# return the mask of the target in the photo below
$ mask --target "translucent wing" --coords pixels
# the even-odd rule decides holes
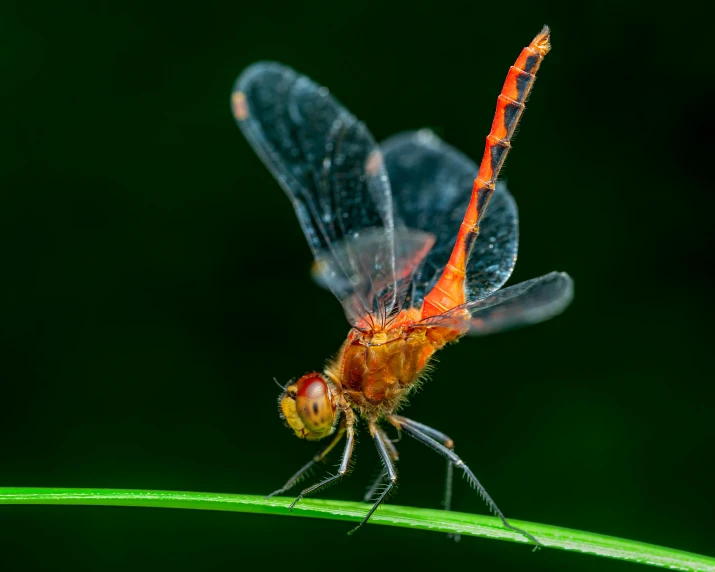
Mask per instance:
[[[479,166],[457,150],[443,142],[429,129],[398,134],[383,142],[381,146],[392,189],[396,215],[407,227],[427,232],[435,236],[435,244],[416,273],[412,286],[411,301],[413,306],[420,307],[426,293],[432,289],[449,258],[471,195],[472,187]],[[499,182],[481,224],[480,232],[467,268],[468,299],[482,298],[501,287],[511,275],[516,259],[518,247],[518,217],[516,205],[505,184]]]
[[[339,298],[343,297],[349,300],[357,299],[354,295],[349,295],[358,291],[366,293],[358,299],[368,298],[371,290],[383,293],[384,302],[370,314],[375,317],[380,317],[383,323],[395,311],[401,309],[408,292],[407,287],[411,284],[414,273],[434,243],[434,238],[431,234],[401,227],[395,230],[395,254],[394,275],[396,282],[394,289],[380,280],[378,273],[374,272],[370,283],[365,279],[365,275],[360,273],[360,268],[369,267],[381,258],[379,251],[383,244],[383,236],[370,230],[362,232],[355,238],[350,237],[339,242],[333,252],[317,259],[312,270],[313,277],[319,285],[336,293]],[[351,262],[350,272],[342,271],[335,261],[348,258]],[[344,250],[351,250],[349,255]]]
[[[236,81],[232,97],[233,112],[244,135],[279,182],[291,201],[320,271],[321,283],[332,291],[341,302],[349,321],[354,325],[367,316],[388,316],[399,304],[400,285],[396,273],[394,237],[395,227],[390,186],[380,151],[368,129],[352,115],[324,88],[286,66],[270,62],[262,62],[249,66]],[[403,274],[412,274],[403,264],[398,270]],[[417,253],[425,248],[424,244],[417,248]]]
[[[498,291],[483,298],[469,302],[444,314],[430,318],[425,322],[436,325],[446,325],[465,330],[472,335],[486,335],[544,321],[561,313],[569,304],[573,297],[573,281],[567,273],[552,272],[538,278],[532,279]]]

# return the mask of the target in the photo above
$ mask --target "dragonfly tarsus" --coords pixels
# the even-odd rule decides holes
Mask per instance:
[[[373,481],[366,491],[363,497],[363,502],[368,503],[373,501],[376,493],[384,481],[387,474],[384,470],[384,466],[380,462],[379,469],[379,474]]]
[[[387,418],[394,425],[402,429],[411,436],[443,456],[457,468],[462,469],[470,483],[479,493],[490,509],[502,522],[504,526],[520,534],[535,544],[534,551],[541,547],[541,543],[531,534],[513,525],[509,522],[470,469],[453,450],[442,444],[432,436],[440,432],[427,427],[433,435],[424,430],[425,426],[401,416],[392,415]]]
[[[313,459],[312,459],[302,467],[292,476],[290,478],[282,488],[276,490],[269,494],[265,498],[266,500],[275,496],[283,494],[289,490],[306,475],[315,464],[317,462]]]
[[[448,458],[447,460],[447,465],[445,481],[445,488],[444,497],[442,505],[445,511],[451,511],[454,465]],[[448,533],[447,538],[456,541],[454,542],[459,542],[461,538],[461,535],[457,533]]]
[[[352,417],[346,421],[346,428],[347,438],[341,462],[336,474],[332,475],[313,485],[303,490],[299,495],[288,507],[291,512],[294,507],[302,498],[323,488],[342,478],[349,471],[349,465],[352,454],[354,442],[354,433],[353,426],[354,420]]]
[[[345,422],[343,420],[330,443],[317,454],[294,474],[290,478],[283,487],[271,493],[265,497],[267,499],[284,493],[292,488],[305,477],[314,466],[325,458],[339,442],[345,434]]]
[[[384,465],[380,463],[380,470],[378,475],[367,490],[363,498],[363,502],[372,502],[379,487],[383,482],[388,473],[384,471]],[[399,457],[399,453],[394,445],[394,441],[390,439],[387,435],[379,426],[375,425],[375,431],[378,433],[389,453],[392,461],[397,461]]]
[[[387,484],[374,504],[367,514],[357,526],[348,533],[350,535],[354,534],[357,530],[363,526],[382,503],[396,484],[397,480],[397,472],[393,460],[395,449],[387,446],[386,441],[389,441],[384,434],[373,422],[370,427],[377,450],[381,460],[387,472]]]
[[[409,421],[415,427],[425,434],[436,440],[450,450],[454,450],[454,442],[450,437],[443,433],[426,425],[398,416],[394,416],[396,420]],[[447,462],[445,480],[445,487],[442,505],[445,511],[451,511],[453,484],[454,464],[448,457]],[[446,536],[457,541],[461,539],[460,535],[451,533]]]

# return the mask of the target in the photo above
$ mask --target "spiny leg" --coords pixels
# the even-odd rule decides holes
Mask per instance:
[[[387,475],[387,472],[383,472],[384,466],[381,460],[380,465],[380,472],[366,492],[363,498],[363,502],[371,502],[373,499],[375,494]],[[382,429],[376,426],[376,432],[378,432],[390,455],[392,461],[397,461],[399,457],[399,454],[392,441]]]
[[[446,511],[451,511],[454,465],[448,458],[447,463],[445,482],[445,488],[443,504],[443,509]],[[447,533],[447,538],[452,539],[458,543],[461,539],[461,535],[457,533]]]
[[[457,468],[463,470],[469,481],[472,486],[477,489],[480,495],[494,514],[499,517],[505,527],[519,533],[530,540],[535,544],[534,551],[542,545],[534,536],[519,528],[511,525],[473,473],[459,457],[455,452],[436,440],[433,436],[436,432],[430,429],[431,434],[425,431],[426,426],[403,417],[392,415],[387,418],[395,426],[402,429],[411,436],[445,457],[449,461]]]
[[[385,432],[385,431],[378,426],[375,426],[375,432],[379,435],[388,451],[392,461],[397,461],[399,458],[399,454],[393,442]]]
[[[421,423],[407,419],[401,416],[393,415],[392,417],[400,422],[409,422],[413,427],[437,441],[449,449],[454,450],[454,443],[452,439],[445,434],[439,431]],[[443,506],[446,511],[451,511],[453,472],[453,463],[447,458],[447,470],[445,486],[445,492],[443,502]]]
[[[359,524],[347,534],[352,534],[365,524],[387,496],[396,483],[397,479],[397,473],[393,461],[390,448],[386,443],[390,441],[385,434],[372,422],[370,424],[370,432],[372,435],[381,460],[383,463],[387,472],[388,481],[387,485],[371,509]],[[393,446],[392,451],[396,452]]]
[[[453,484],[454,464],[447,458],[444,496],[442,506],[445,511],[451,511]],[[424,433],[442,444],[449,449],[454,450],[454,443],[452,439],[445,434],[424,424],[409,420],[417,428]],[[460,541],[460,534],[450,534],[446,537],[452,538],[456,541]],[[399,416],[394,416],[395,419],[407,421],[406,418]]]
[[[447,458],[447,466],[445,482],[445,489],[443,501],[443,507],[445,511],[451,511],[452,494],[453,484],[453,472],[454,466],[452,462]]]
[[[384,467],[380,461],[379,471],[380,471],[377,477],[373,480],[371,484],[366,491],[363,497],[363,502],[368,503],[372,501],[377,491],[382,483],[383,483],[386,476],[386,472],[384,472]]]
[[[330,443],[307,463],[302,467],[287,481],[283,487],[266,496],[267,499],[286,492],[304,478],[304,477],[313,466],[323,460],[341,440],[346,431],[345,424],[345,418],[341,422],[339,427]]]
[[[345,413],[345,431],[347,436],[344,450],[340,465],[336,474],[328,477],[312,486],[304,489],[294,501],[288,506],[291,511],[295,505],[306,495],[313,493],[343,477],[348,471],[354,443],[354,414],[348,409]]]

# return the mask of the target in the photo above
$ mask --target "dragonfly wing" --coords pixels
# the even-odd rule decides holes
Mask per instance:
[[[472,335],[484,335],[501,332],[547,320],[561,313],[570,303],[573,297],[573,281],[568,274],[559,272],[550,273],[497,291],[480,299],[470,301],[442,314],[430,317],[420,322],[426,325],[448,327]]]
[[[400,309],[407,295],[407,288],[411,284],[414,273],[434,243],[434,235],[413,229],[399,228],[395,230],[395,261],[394,266],[395,286],[393,290],[377,270],[368,275],[360,269],[381,266],[380,261],[385,258],[384,245],[384,237],[381,232],[363,231],[358,236],[345,239],[335,245],[334,253],[330,252],[316,259],[312,269],[313,278],[319,285],[336,293],[338,297],[353,300],[371,300],[375,306],[372,316],[380,316],[384,320],[394,312],[390,308]],[[344,271],[336,261],[348,259],[354,263],[349,272]],[[380,292],[380,297],[370,297],[370,292]],[[356,296],[355,292],[360,292],[360,296]]]
[[[323,87],[288,67],[273,62],[260,62],[249,67],[238,78],[232,94],[232,109],[239,126],[249,142],[279,182],[291,201],[312,251],[321,277],[320,283],[330,289],[342,303],[349,321],[354,324],[369,314],[389,314],[397,303],[399,286],[395,271],[394,218],[390,185],[380,150],[367,128],[353,116]]]
[[[477,301],[468,302],[465,306],[471,316],[468,333],[472,335],[486,335],[544,321],[561,313],[570,303],[573,297],[573,280],[568,274],[560,272],[552,272],[543,276],[505,288]]]
[[[472,186],[479,167],[472,160],[442,141],[428,129],[395,135],[381,144],[394,198],[396,216],[409,228],[418,229],[435,236],[435,244],[416,273],[412,284],[411,301],[413,306],[420,307],[424,297],[434,286],[449,258],[471,196]],[[500,288],[512,273],[518,249],[518,216],[515,202],[504,183],[499,182],[482,221],[479,235],[467,268],[468,299],[480,298]]]

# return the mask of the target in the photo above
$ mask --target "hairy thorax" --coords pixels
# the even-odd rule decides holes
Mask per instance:
[[[371,417],[379,417],[395,410],[424,373],[433,354],[446,344],[460,337],[461,332],[448,328],[417,324],[419,314],[416,310],[402,311],[388,327],[351,330],[336,359],[328,365],[326,373],[350,404],[359,409],[362,414]]]

